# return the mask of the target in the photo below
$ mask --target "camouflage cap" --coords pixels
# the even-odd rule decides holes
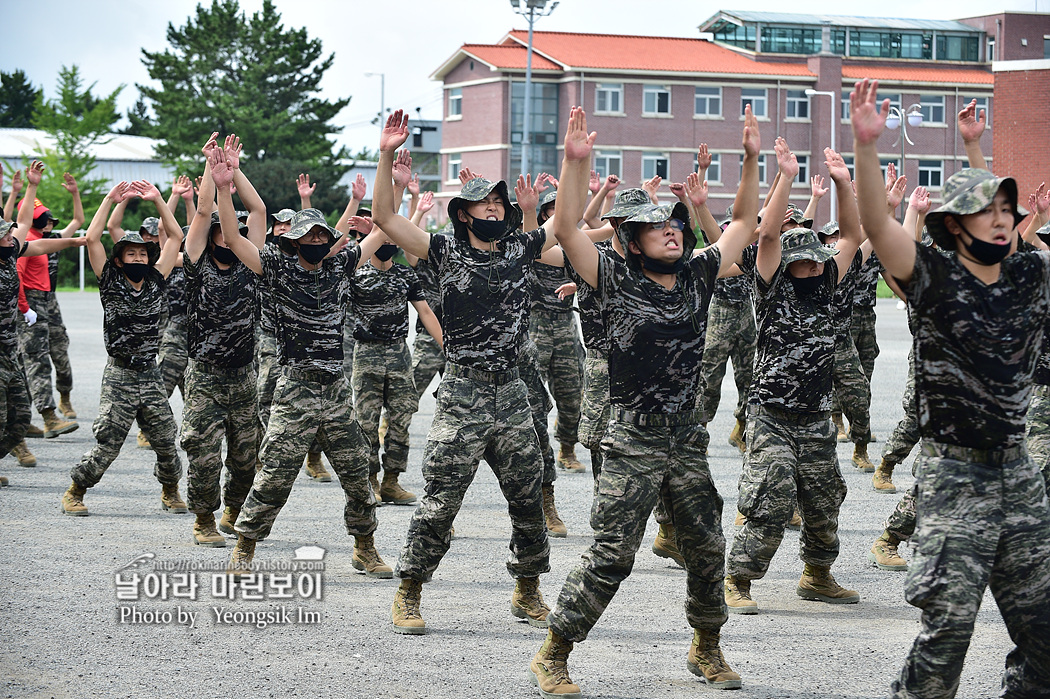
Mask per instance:
[[[615,196],[613,207],[607,212],[600,217],[603,220],[616,217],[617,218],[630,216],[638,207],[651,204],[651,200],[648,194],[644,189],[638,188],[631,188],[617,192]]]
[[[494,182],[477,176],[464,184],[459,195],[450,199],[447,208],[449,219],[453,225],[456,236],[466,239],[467,235],[467,224],[459,220],[458,213],[466,204],[484,200],[494,190],[499,194],[503,201],[505,210],[504,219],[506,225],[505,234],[513,232],[520,228],[522,220],[520,209],[516,209],[511,205],[508,187],[505,181]]]
[[[149,217],[144,219],[139,229],[139,234],[144,235],[159,236],[159,226],[160,220],[156,217]]]
[[[292,225],[290,230],[280,237],[287,240],[296,240],[304,236],[316,227],[321,227],[330,234],[333,243],[341,237],[341,233],[329,225],[321,212],[313,207],[295,213],[291,221]]]
[[[830,221],[821,228],[818,232],[818,237],[823,241],[825,237],[840,234],[840,228],[837,221]]]
[[[551,190],[544,193],[541,197],[538,203],[538,209],[541,210],[550,203],[555,203],[557,195],[557,190],[553,188]]]
[[[1018,191],[1016,181],[1009,177],[998,178],[990,171],[978,168],[964,168],[947,179],[943,191],[943,204],[937,209],[929,213],[926,218],[927,229],[936,244],[943,249],[956,250],[956,236],[949,232],[944,222],[945,215],[951,214],[960,216],[978,213],[990,205],[1000,188],[1004,188],[1014,212],[1014,226],[1018,225],[1029,213],[1018,205]]]
[[[238,220],[247,220],[249,212],[245,210],[237,210],[235,213]]]
[[[372,218],[372,210],[367,207],[359,207],[355,215],[362,217]]]
[[[6,236],[12,229],[16,227],[16,222],[0,219],[0,237]]]
[[[682,221],[684,225],[682,246],[684,255],[691,255],[697,243],[696,236],[692,229],[688,209],[683,203],[679,202],[674,204],[656,205],[649,203],[635,207],[633,212],[617,229],[616,233],[624,250],[627,254],[626,260],[628,267],[636,270],[641,268],[639,256],[629,251],[629,244],[634,238],[640,228],[647,223],[656,223],[666,221],[672,218]]]
[[[216,226],[220,226],[220,219],[218,211],[213,211],[210,220],[209,235],[213,232]],[[248,229],[247,225],[243,221],[239,221],[239,233],[243,236],[247,236]]]
[[[789,204],[785,215],[793,222],[804,228],[812,229],[813,223],[813,219],[808,219],[806,218],[803,210],[793,204]]]
[[[733,204],[731,203],[727,208],[722,220],[718,222],[720,227],[724,228],[732,221],[733,213]]]
[[[782,266],[786,266],[794,262],[804,260],[810,260],[820,263],[825,262],[838,254],[838,250],[824,245],[820,241],[816,233],[811,228],[795,228],[781,234],[782,257]]]
[[[285,208],[278,211],[272,215],[273,220],[279,222],[290,222],[295,213],[295,211],[289,208]]]
[[[155,265],[159,259],[161,251],[159,244],[152,242],[145,241],[139,232],[126,232],[120,240],[115,243],[111,252],[110,260],[121,258],[124,249],[130,245],[143,245],[147,248],[148,262],[151,265]]]

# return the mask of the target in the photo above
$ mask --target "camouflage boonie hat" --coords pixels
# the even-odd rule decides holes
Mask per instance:
[[[718,225],[724,229],[732,220],[733,214],[733,204],[731,203],[727,208],[722,220],[718,222]]]
[[[292,227],[288,232],[281,236],[282,240],[296,240],[304,236],[315,227],[321,227],[330,234],[333,243],[341,237],[341,233],[329,225],[320,211],[315,208],[309,208],[295,213],[291,221]]]
[[[793,204],[789,204],[786,213],[788,218],[793,222],[800,225],[803,228],[812,229],[813,223],[813,219],[806,219],[803,210]]]
[[[978,213],[990,205],[1000,188],[1004,188],[1014,212],[1014,227],[1021,222],[1029,213],[1018,205],[1018,193],[1016,181],[1009,177],[998,178],[990,171],[978,168],[964,168],[947,179],[943,191],[943,204],[937,209],[929,213],[926,218],[927,229],[936,244],[943,249],[956,250],[956,236],[949,232],[944,222],[946,214],[965,215]]]
[[[215,227],[220,225],[219,211],[213,211],[210,218],[209,235],[210,236]],[[248,228],[246,223],[239,221],[239,233],[243,236],[247,236]]]
[[[245,210],[238,210],[235,212],[238,220],[246,221],[248,217],[249,212]]]
[[[825,262],[838,254],[838,250],[822,244],[813,230],[808,228],[797,228],[781,233],[782,258],[781,263],[783,267],[797,261],[810,260],[819,263]]]
[[[148,264],[154,266],[159,259],[161,251],[159,244],[145,241],[138,232],[126,232],[122,238],[114,244],[109,260],[121,259],[123,251],[128,245],[143,245],[147,248]]]
[[[666,221],[672,218],[680,220],[684,223],[683,238],[683,256],[691,254],[697,243],[696,236],[692,229],[688,209],[683,203],[679,202],[674,204],[655,205],[650,202],[643,206],[635,207],[634,212],[617,229],[616,233],[624,250],[627,254],[626,260],[628,267],[637,270],[642,268],[638,254],[630,253],[629,244],[634,238],[642,224]]]
[[[557,195],[557,190],[552,188],[550,191],[544,193],[540,199],[538,203],[538,209],[541,210],[547,205],[555,202]]]
[[[372,210],[367,207],[359,207],[355,215],[363,217],[373,218]]]
[[[271,216],[274,222],[290,222],[295,213],[295,211],[289,208],[285,208],[278,211]]]
[[[818,236],[822,242],[828,236],[836,235],[840,233],[840,228],[837,221],[831,221],[823,226],[818,232]]]
[[[1036,231],[1036,235],[1045,243],[1050,244],[1046,241],[1050,240],[1050,223],[1048,223]],[[2,227],[0,227],[0,231],[3,231]]]
[[[16,222],[0,219],[0,237],[6,236],[10,230],[16,227]]]
[[[467,238],[467,227],[465,222],[459,220],[458,213],[466,204],[484,200],[494,189],[503,200],[505,210],[504,219],[506,226],[504,234],[511,233],[519,229],[522,221],[521,209],[516,209],[511,205],[508,187],[505,181],[499,181],[494,183],[486,178],[476,177],[464,184],[459,195],[450,199],[447,208],[447,212],[457,237]]]
[[[144,219],[139,229],[139,234],[142,235],[142,234],[155,236],[159,236],[159,226],[160,220],[156,217],[149,217]]]
[[[648,194],[644,189],[638,188],[631,188],[617,192],[615,196],[613,207],[607,212],[601,216],[601,220],[606,220],[615,217],[629,217],[639,206],[651,205],[651,200]]]

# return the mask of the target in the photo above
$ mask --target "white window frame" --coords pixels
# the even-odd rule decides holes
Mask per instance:
[[[447,181],[458,181],[459,172],[462,168],[462,153],[448,153],[447,170]]]
[[[767,165],[766,161],[768,157],[764,154],[760,153],[758,157],[758,170],[759,184],[762,185],[766,183]],[[739,157],[740,176],[740,180],[742,180],[744,156],[742,153]]]
[[[596,150],[594,153],[594,168],[602,180],[613,174],[623,180],[623,162],[622,151],[618,150]],[[609,163],[610,160],[615,160],[618,164],[614,172]],[[604,159],[606,167],[603,169],[598,166],[599,159]]]
[[[623,93],[623,83],[597,83],[595,87],[595,114],[612,115],[620,115],[624,114]],[[604,92],[607,103],[610,96],[614,95],[617,103],[615,109],[611,109],[607,108],[603,109],[599,107],[599,101]]]
[[[975,118],[978,118],[982,109],[984,109],[986,113],[986,129],[990,129],[993,123],[992,116],[992,112],[990,106],[992,97],[987,96],[970,96],[962,99],[961,103],[963,106],[968,105],[971,100],[976,99],[977,102]]]
[[[795,121],[811,121],[811,104],[810,97],[806,95],[804,90],[786,90],[786,100],[785,119]],[[804,115],[797,114],[799,106],[803,106],[805,111]],[[793,108],[796,113],[792,114]]]
[[[646,84],[643,87],[643,96],[642,115],[652,117],[670,117],[672,113],[671,104],[671,89],[669,85]],[[666,111],[660,111],[660,96],[666,94]],[[648,103],[651,96],[654,100],[652,112],[648,108]]]
[[[450,88],[448,100],[448,113],[445,121],[452,121],[462,119],[462,88]]]
[[[796,154],[797,162],[799,166],[799,170],[795,181],[793,181],[792,186],[799,187],[810,187],[809,157],[808,155]]]
[[[710,153],[711,159],[711,163],[707,171],[707,176],[706,178],[709,184],[722,184],[722,154],[718,153]],[[697,164],[694,158],[694,169]]]
[[[642,152],[641,167],[642,183],[659,174],[659,161],[664,161],[664,174],[660,176],[667,181],[669,174],[669,164],[670,156],[668,152],[648,151]],[[651,163],[651,172],[646,172],[649,167]]]
[[[945,118],[946,112],[946,100],[944,95],[920,95],[919,105],[923,115],[923,126],[941,126],[946,124]],[[938,108],[940,119],[936,118]]]
[[[840,103],[840,122],[847,123],[851,121],[850,114],[850,90],[846,89],[841,90]]]
[[[918,160],[918,185],[934,191],[943,189],[944,181],[944,160]],[[937,184],[932,184],[932,175],[936,175],[938,181]]]
[[[717,86],[705,86],[694,86],[694,118],[705,119],[721,119],[723,102],[722,88]],[[702,99],[706,111],[701,111],[697,108]],[[713,91],[713,94],[698,94],[699,90]],[[717,109],[711,110],[711,104],[713,101],[717,101]]]
[[[755,88],[741,87],[740,118],[743,119],[744,111],[747,103],[751,102],[753,115],[760,120],[769,120],[768,88]],[[757,104],[761,103],[761,114],[758,113]],[[748,92],[753,93],[748,96]]]

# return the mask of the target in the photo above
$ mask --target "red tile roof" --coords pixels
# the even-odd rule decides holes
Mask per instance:
[[[843,64],[842,75],[844,79],[856,79],[869,78],[886,81],[914,83],[959,84],[978,84],[991,86],[995,83],[992,71],[971,67],[930,67],[871,65]]]
[[[466,44],[460,50],[498,69],[525,69],[527,62],[527,47],[516,45],[500,45]],[[563,71],[564,67],[545,58],[538,53],[534,51],[532,65],[533,70],[540,70]]]

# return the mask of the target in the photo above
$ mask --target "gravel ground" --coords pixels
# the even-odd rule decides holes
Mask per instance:
[[[69,483],[68,470],[93,443],[89,425],[97,413],[98,389],[105,360],[98,295],[68,292],[59,296],[71,336],[76,385],[73,396],[82,429],[70,435],[29,443],[40,464],[24,470],[9,456],[1,467],[13,484],[0,493],[0,524],[9,549],[0,562],[1,695],[12,697],[330,696],[349,697],[538,697],[526,676],[527,663],[542,642],[543,632],[512,620],[508,606],[513,584],[503,567],[510,528],[504,500],[490,471],[483,465],[456,521],[456,539],[431,584],[425,586],[422,609],[429,633],[419,638],[392,634],[388,616],[396,582],[358,576],[350,565],[352,541],[341,528],[342,496],[337,484],[299,480],[270,537],[258,547],[257,560],[286,563],[304,543],[326,548],[322,599],[214,600],[205,573],[195,599],[117,601],[115,572],[141,554],[153,553],[156,561],[222,565],[231,550],[195,547],[191,540],[192,516],[161,513],[150,451],[136,449],[134,432],[103,480],[85,497],[92,516],[78,519],[61,515],[58,500]],[[724,655],[745,680],[738,697],[884,697],[918,629],[918,612],[902,599],[903,574],[875,570],[865,556],[897,499],[872,492],[869,475],[854,472],[847,444],[838,448],[849,491],[841,513],[841,556],[834,569],[838,581],[862,593],[859,605],[834,606],[800,600],[793,591],[802,567],[797,555],[797,533],[788,532],[766,578],[753,585],[761,614],[731,618],[723,630]],[[685,670],[685,657],[691,635],[684,618],[684,571],[648,552],[657,528],[652,521],[634,570],[591,635],[570,657],[570,672],[588,697],[687,697],[713,692]],[[873,384],[873,461],[900,415],[909,338],[904,315],[890,300],[879,301],[880,354]],[[590,474],[561,476],[557,482],[558,507],[570,531],[568,539],[551,539],[551,573],[542,578],[542,589],[552,605],[567,574],[590,542],[588,519],[592,483]],[[990,595],[978,618],[959,696],[973,698],[997,695],[1004,658],[1012,645]],[[722,523],[731,537],[741,455],[727,443],[736,388],[727,375],[720,413],[712,423],[711,469],[726,504]],[[394,564],[413,508],[388,506],[379,509],[378,547],[388,563]],[[402,485],[421,494],[420,455],[435,404],[429,392],[412,424],[412,460]],[[242,612],[274,611],[283,605],[292,610],[292,622],[264,627],[216,623],[213,607]],[[121,605],[175,617],[171,623],[120,623]],[[298,622],[297,608],[319,614],[319,623]],[[193,628],[178,621],[178,610],[197,613]],[[899,488],[913,483],[907,467],[894,478]]]

